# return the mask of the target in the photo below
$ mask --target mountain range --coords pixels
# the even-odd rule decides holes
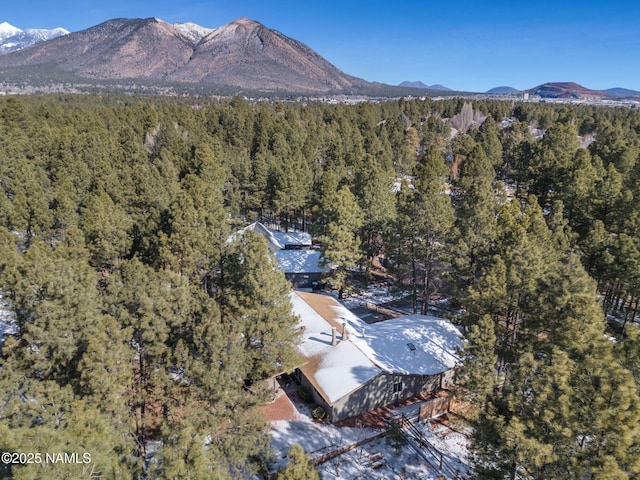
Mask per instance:
[[[0,56],[0,68],[45,66],[52,71],[67,72],[80,77],[92,79],[137,79],[157,81],[193,83],[203,85],[232,85],[250,89],[281,90],[311,93],[342,92],[365,87],[370,83],[342,72],[304,44],[248,18],[240,18],[219,28],[209,29],[193,24],[170,24],[155,18],[141,19],[114,19],[82,31],[72,33]]]
[[[21,30],[5,22],[0,25],[0,72],[5,82],[10,78],[19,83],[33,82],[37,79],[48,81],[113,81],[190,84],[200,86],[228,86],[265,92],[293,92],[309,94],[358,94],[409,95],[415,89],[436,90],[446,94],[453,91],[442,85],[427,85],[419,81],[406,81],[396,87],[358,78],[341,71],[304,44],[258,22],[244,17],[217,28],[207,28],[191,23],[168,23],[156,18],[136,19],[113,19],[82,31],[70,33],[62,28],[52,30],[34,29]],[[621,88],[593,91],[572,82],[544,84],[522,92],[546,98],[597,98],[639,96],[640,92]],[[497,87],[486,93],[495,94],[509,94],[519,92],[511,87]]]
[[[429,86],[420,81],[405,81],[397,85],[401,87],[416,88],[433,90],[444,91],[454,91],[446,86],[440,84],[436,84]]]
[[[506,86],[501,86],[493,88],[484,93],[489,94],[507,95],[525,93],[543,98],[568,99],[592,99],[623,98],[636,97],[640,96],[640,91],[638,91],[622,88],[613,88],[602,90],[592,90],[585,87],[574,82],[548,82],[526,90],[518,90],[512,87]],[[429,86],[420,81],[406,81],[399,84],[406,87],[436,90],[452,90],[440,85]]]
[[[55,38],[71,33],[64,28],[46,29],[34,29],[30,28],[22,30],[6,22],[0,23],[0,53],[15,51],[37,43]]]

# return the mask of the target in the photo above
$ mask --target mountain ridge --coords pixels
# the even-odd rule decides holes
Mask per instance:
[[[421,81],[404,81],[397,86],[402,87],[408,88],[425,89],[431,90],[448,91],[453,91],[453,90],[443,85],[439,84],[435,84],[430,86],[425,84]]]
[[[215,85],[233,85],[244,88],[275,90],[290,90],[311,93],[340,92],[368,86],[370,82],[345,74],[304,44],[243,16],[214,30],[201,27],[200,33],[196,33],[196,24],[176,26],[155,18],[135,19],[112,19],[90,28],[0,56],[0,68],[46,65],[83,77],[94,79],[141,79]]]
[[[640,91],[633,90],[619,87],[610,88],[602,91],[605,91],[609,96],[616,97],[640,96]]]
[[[156,17],[144,18],[115,18],[81,31],[71,33],[61,28],[51,30],[35,29],[20,30],[6,22],[0,24],[0,67],[5,81],[31,85],[38,80],[40,86],[57,82],[64,84],[83,84],[83,79],[94,83],[103,81],[132,83],[141,82],[156,85],[171,83],[195,86],[190,88],[222,87],[259,92],[284,93],[411,96],[416,89],[439,91],[439,95],[447,95],[454,90],[439,84],[429,86],[420,81],[404,81],[397,87],[354,77],[340,70],[303,43],[246,17],[241,17],[217,28],[206,28],[191,22],[170,24]],[[574,82],[550,82],[522,91],[507,87],[496,87],[485,94],[527,94],[543,98],[572,99],[637,99],[640,92],[619,87],[600,91],[588,89]],[[29,39],[18,43],[19,37],[25,39],[26,32],[31,32]]]
[[[510,94],[517,93],[520,91],[515,88],[508,86],[499,86],[491,89],[485,92],[485,93],[492,94]]]
[[[589,89],[575,82],[548,82],[524,91],[532,95],[537,95],[543,98],[572,99],[603,98],[607,96],[606,92],[602,91],[594,90]]]

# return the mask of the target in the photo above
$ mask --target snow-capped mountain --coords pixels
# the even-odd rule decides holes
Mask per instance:
[[[23,31],[19,29],[18,28],[13,26],[6,22],[4,22],[0,24],[0,41],[4,41],[4,40],[13,36]]]
[[[343,72],[302,43],[246,17],[242,17],[215,29],[206,28],[192,23],[170,24],[156,18],[113,19],[85,30],[75,32],[20,50],[0,55],[0,68],[20,67],[45,69],[53,76],[64,72],[91,79],[138,79],[148,81],[189,83],[207,86],[224,86],[245,89],[314,93],[360,91],[377,86]]]
[[[6,22],[0,23],[0,53],[3,53],[18,50],[30,45],[62,36],[70,33],[63,28],[47,29],[30,29],[22,30]]]

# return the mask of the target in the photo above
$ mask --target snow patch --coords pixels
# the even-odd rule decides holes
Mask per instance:
[[[3,296],[0,290],[0,342],[1,344],[8,335],[14,335],[18,333],[15,315],[11,309],[11,305]]]
[[[230,37],[235,36],[238,31],[248,30],[259,26],[258,23],[245,17],[241,17],[225,25],[219,27],[215,29],[212,33],[212,38],[215,37],[226,38]]]
[[[55,38],[61,36],[69,34],[70,32],[63,28],[59,27],[58,28],[47,30],[49,29],[31,29],[29,28],[25,30],[26,36],[39,41],[43,41]]]
[[[200,40],[214,31],[214,29],[204,27],[191,22],[185,23],[176,23],[172,25],[183,35],[193,42],[196,43],[200,42]]]

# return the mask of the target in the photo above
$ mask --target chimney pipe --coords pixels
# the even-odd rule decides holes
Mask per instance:
[[[347,324],[345,321],[342,325],[343,329],[342,334],[342,340],[344,341],[348,340],[348,332],[346,329]]]
[[[336,347],[337,343],[336,328],[332,327],[332,336],[331,345]]]

